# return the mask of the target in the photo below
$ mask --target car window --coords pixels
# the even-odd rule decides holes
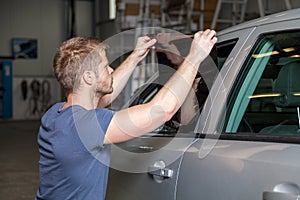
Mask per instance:
[[[260,36],[258,40],[246,61],[240,72],[239,77],[236,82],[229,101],[228,106],[229,111],[226,120],[225,132],[229,133],[244,132],[251,132],[261,134],[279,134],[290,135],[300,134],[300,115],[299,111],[300,103],[300,31],[287,32],[275,33]]]
[[[237,38],[235,39],[228,40],[226,41],[220,42],[216,45],[217,47],[218,66],[219,70],[222,68],[226,60],[233,49],[238,40]]]
[[[203,81],[199,84],[198,89],[199,96],[198,101],[198,105],[195,106],[195,109],[198,109],[197,114],[192,118],[188,124],[182,124],[180,120],[179,120],[181,112],[184,110],[179,109],[179,110],[173,117],[173,118],[155,130],[154,133],[169,134],[173,134],[177,133],[180,128],[180,131],[189,132],[193,132],[197,121],[197,117],[198,117],[201,111],[201,107],[204,105],[206,98],[209,94],[209,90],[206,85],[207,81]],[[166,73],[166,68],[164,69],[159,69],[160,74],[156,74],[157,78],[152,82],[144,85],[138,89],[135,93],[134,99],[131,99],[131,102],[129,106],[132,106],[149,102],[156,94],[162,86],[165,81],[170,77],[170,74],[174,73],[174,70],[168,71]],[[220,70],[234,47],[237,41],[237,39],[231,40],[216,44],[216,55],[215,53],[216,59],[213,61],[216,63],[218,70]],[[206,78],[210,76],[206,74]],[[163,59],[163,56],[159,57]],[[166,64],[167,62],[162,61]],[[162,68],[163,66],[159,66]]]

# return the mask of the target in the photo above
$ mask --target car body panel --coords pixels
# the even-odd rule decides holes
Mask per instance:
[[[251,134],[247,139],[242,139],[229,135],[230,140],[222,139],[222,135],[216,135],[217,139],[206,139],[200,138],[185,152],[182,163],[180,167],[176,199],[192,199],[196,197],[200,199],[263,199],[264,192],[275,199],[296,199],[297,195],[290,197],[286,194],[274,192],[273,188],[282,184],[287,184],[291,187],[296,186],[297,192],[300,184],[300,177],[297,172],[300,170],[300,163],[298,157],[300,150],[299,142],[297,138],[283,141],[283,139],[274,141],[275,136],[271,135],[263,138]],[[251,23],[253,30],[245,42],[243,46],[235,45],[237,49],[246,54],[240,53],[238,58],[234,59],[232,65],[224,65],[220,74],[231,74],[223,78],[225,87],[229,91],[234,84],[247,55],[261,34],[300,29],[300,20],[287,18],[279,22],[275,20],[264,24]],[[225,100],[229,93],[224,95],[216,92],[211,92],[212,95],[218,94],[215,98],[223,100],[223,103],[212,103],[209,107],[213,116],[207,118],[211,126],[208,128],[198,129],[198,133],[219,134],[224,127],[224,122],[220,123],[225,117],[227,109]],[[244,34],[247,26],[244,25],[227,31],[220,33],[219,41],[227,40],[231,39],[233,32],[238,35]],[[198,127],[200,128],[204,121],[202,118]],[[205,116],[209,116],[207,113],[201,113]]]
[[[300,151],[299,145],[274,143],[236,141],[219,139],[211,152],[204,158],[199,158],[199,152],[203,144],[204,139],[200,139],[185,152],[180,170],[178,182],[177,195],[177,200],[192,199],[196,198],[201,199],[219,200],[222,199],[241,199],[245,200],[262,199],[263,192],[268,191],[272,191],[277,184],[286,183],[294,183],[300,185],[300,181],[298,173],[300,169],[300,161],[296,155],[299,155]]]
[[[175,194],[176,182],[178,175],[177,174],[182,154],[193,139],[192,137],[182,137],[174,139],[174,137],[163,137],[161,138],[157,136],[151,137],[150,134],[147,136],[141,137],[128,142],[122,143],[117,146],[113,146],[111,154],[112,158],[109,180],[107,196],[107,199],[128,199],[132,200],[147,199],[175,199]],[[173,173],[170,178],[155,177],[149,170],[152,166],[162,161],[166,164],[162,168],[171,170]],[[126,167],[126,163],[128,164],[128,168]]]

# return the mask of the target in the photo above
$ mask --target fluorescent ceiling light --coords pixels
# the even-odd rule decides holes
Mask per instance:
[[[251,99],[255,98],[259,98],[274,97],[281,96],[281,94],[279,93],[273,93],[271,94],[258,94],[250,96],[248,97]]]
[[[279,52],[277,51],[271,51],[273,52],[269,52],[258,54],[253,54],[252,57],[255,58],[260,58],[273,55],[279,54]]]

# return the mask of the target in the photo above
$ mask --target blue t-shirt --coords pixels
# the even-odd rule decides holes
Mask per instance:
[[[38,138],[40,157],[39,166],[40,164],[40,185],[37,194],[37,199],[58,200],[76,199],[101,200],[105,198],[110,158],[110,145],[103,144],[105,134],[109,124],[113,116],[113,111],[106,109],[100,109],[87,110],[82,107],[77,105],[71,106],[61,110],[63,103],[57,103],[49,109],[42,118]]]

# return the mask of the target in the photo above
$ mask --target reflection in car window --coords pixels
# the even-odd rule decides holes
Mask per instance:
[[[251,132],[261,134],[279,134],[290,135],[300,134],[300,111],[299,113],[300,102],[300,31],[284,32],[265,35],[261,36],[256,44],[250,56],[245,63],[241,71],[230,100],[228,107],[230,111],[227,120],[227,124],[225,132]]]
[[[217,48],[218,56],[217,54],[218,60],[218,65],[219,71],[222,68],[226,60],[234,47],[238,40],[239,39],[234,39],[226,41],[217,44]]]

